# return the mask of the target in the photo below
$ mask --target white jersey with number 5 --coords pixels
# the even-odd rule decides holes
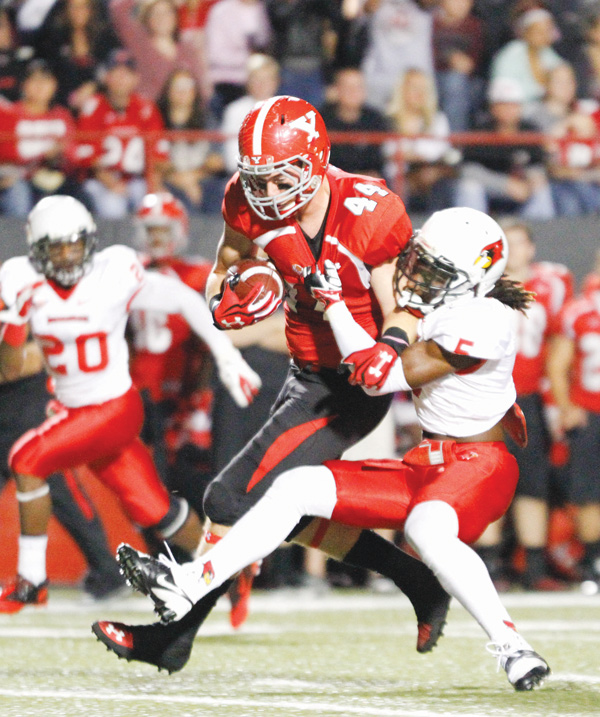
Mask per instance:
[[[0,269],[0,295],[7,306],[14,306],[19,294],[33,287],[33,302],[30,317],[31,332],[43,351],[48,372],[53,379],[56,396],[67,408],[102,403],[122,395],[131,387],[128,347],[124,335],[129,312],[134,308],[177,312],[199,300],[193,291],[174,278],[144,271],[134,250],[125,246],[115,245],[95,254],[89,271],[71,290],[61,290],[36,271],[26,257],[15,257],[5,262]]]
[[[516,396],[512,375],[516,352],[514,310],[494,299],[481,297],[470,299],[443,306],[427,315],[419,323],[419,339],[432,340],[449,352],[481,359],[481,363],[472,368],[442,377],[413,392],[413,398],[419,421],[423,429],[429,432],[458,437],[477,435],[494,426],[514,403]]]

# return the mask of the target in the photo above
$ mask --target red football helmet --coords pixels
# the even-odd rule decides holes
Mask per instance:
[[[164,258],[184,249],[188,243],[189,221],[188,214],[183,204],[169,192],[158,192],[145,195],[135,217],[136,233],[136,243],[141,250],[148,253],[155,259]]]
[[[275,96],[257,105],[245,118],[239,133],[239,158],[238,165],[241,181],[247,201],[255,212],[263,219],[280,220],[295,213],[313,197],[321,184],[329,163],[330,143],[324,122],[318,111],[307,101],[291,96]],[[265,196],[266,178],[276,175],[286,183],[291,183],[291,187],[275,196]]]

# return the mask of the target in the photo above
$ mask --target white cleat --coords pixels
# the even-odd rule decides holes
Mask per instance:
[[[516,634],[516,639],[509,643],[502,645],[498,643],[488,643],[486,649],[498,659],[498,666],[503,668],[511,685],[518,691],[528,691],[540,686],[551,671],[545,660],[537,653],[531,647],[522,637]]]

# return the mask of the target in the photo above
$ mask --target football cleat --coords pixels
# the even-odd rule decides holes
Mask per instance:
[[[46,606],[48,599],[48,580],[37,586],[33,584],[19,575],[17,575],[12,581],[0,589],[0,613],[14,613],[18,612],[26,606]]]
[[[417,650],[420,653],[426,653],[431,651],[437,644],[439,639],[443,634],[443,629],[446,624],[446,620],[451,600],[451,596],[438,584],[439,588],[435,593],[434,599],[432,599],[428,606],[419,610],[418,623]]]
[[[160,670],[164,669],[171,673],[181,670],[187,663],[191,655],[195,637],[200,627],[218,600],[227,590],[232,582],[228,580],[196,603],[190,612],[180,620],[167,625],[158,622],[147,625],[128,625],[121,623],[106,621],[95,622],[92,626],[92,631],[100,642],[121,659],[134,660],[156,666]]]
[[[249,611],[249,603],[252,586],[254,579],[260,572],[260,564],[255,562],[243,569],[233,583],[228,591],[228,595],[231,604],[230,613],[230,623],[234,629],[240,628],[247,619]]]
[[[505,671],[509,681],[517,691],[529,691],[541,685],[551,671],[545,660],[537,653],[531,647],[521,636],[517,635],[515,641],[503,645],[498,643],[488,643],[487,650],[498,659],[498,668],[502,667]]]
[[[156,666],[159,670],[166,669],[170,674],[182,669],[190,658],[195,633],[167,634],[166,629],[161,623],[155,623],[151,625],[136,625],[130,626],[122,623],[106,621],[98,621],[92,624],[92,631],[101,642],[106,645],[108,650],[129,661],[134,660],[145,662]]]
[[[123,543],[117,547],[117,558],[123,574],[130,585],[139,592],[151,598],[154,604],[155,612],[160,616],[162,624],[167,624],[175,620],[179,620],[190,611],[196,601],[200,597],[201,589],[197,578],[192,571],[187,571],[174,560],[162,554],[157,559],[136,550],[127,544]]]

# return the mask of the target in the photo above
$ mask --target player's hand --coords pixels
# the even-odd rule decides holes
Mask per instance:
[[[214,356],[220,379],[223,383],[238,406],[245,408],[251,403],[260,390],[262,383],[258,374],[250,367],[236,348],[232,347],[231,349]]]
[[[327,310],[330,306],[343,300],[342,293],[342,285],[335,264],[329,259],[324,261],[324,270],[322,273],[317,265],[310,267],[304,267],[303,274],[304,286],[314,299],[324,304],[324,310]]]
[[[54,398],[49,400],[47,404],[45,409],[46,417],[50,418],[64,411],[65,411],[65,406],[56,399]]]
[[[214,324],[221,329],[238,329],[255,323],[272,314],[281,304],[282,300],[270,291],[264,297],[260,296],[264,288],[263,284],[257,283],[244,299],[240,299],[232,289],[230,282],[235,282],[235,274],[225,282],[224,289],[220,296],[213,298],[210,303]]]
[[[398,353],[388,345],[382,342],[378,342],[370,348],[354,352],[344,358],[342,364],[350,367],[351,371],[348,382],[353,385],[358,385],[368,388],[382,388],[392,367],[398,357]]]
[[[23,326],[28,323],[33,303],[33,297],[36,289],[44,283],[42,282],[37,282],[23,288],[17,295],[15,303],[8,309],[2,303],[2,311],[0,311],[0,320],[5,323],[17,326]]]

